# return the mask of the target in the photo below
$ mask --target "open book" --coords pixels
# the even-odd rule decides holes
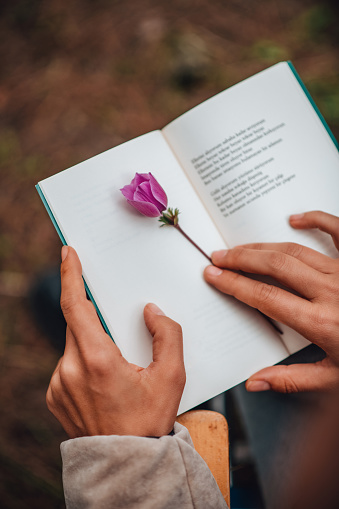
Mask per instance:
[[[210,287],[201,276],[207,260],[172,227],[159,228],[160,224],[156,219],[142,216],[126,202],[119,189],[130,182],[136,172],[153,174],[167,194],[169,206],[180,209],[180,225],[205,252],[255,241],[295,241],[331,255],[331,245],[326,236],[314,231],[294,231],[288,224],[289,215],[317,208],[339,216],[339,156],[335,140],[290,63],[282,62],[228,89],[187,112],[161,130],[149,133],[114,148],[40,182],[37,189],[63,242],[75,248],[81,260],[85,283],[105,327],[128,361],[145,366],[152,360],[152,339],[144,324],[142,311],[146,302],[154,302],[170,317],[183,325],[187,382],[179,412],[185,411],[241,382],[257,370],[280,361],[307,344],[306,340],[284,325],[282,337],[255,311]]]

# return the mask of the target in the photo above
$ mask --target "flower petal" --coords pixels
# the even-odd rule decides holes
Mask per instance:
[[[153,195],[159,203],[163,206],[163,210],[166,210],[168,201],[166,193],[151,173],[149,173],[149,177],[151,190]]]
[[[159,217],[161,214],[157,207],[151,203],[140,201],[127,200],[128,203],[134,207],[142,214],[149,217]]]
[[[139,184],[140,183],[144,181],[149,181],[150,179],[150,173],[136,173],[136,176],[141,177]]]
[[[159,217],[166,208],[167,206],[167,197],[163,189],[158,183],[151,173],[136,173],[130,184],[123,187],[120,190],[129,203],[142,214],[149,217]]]
[[[130,186],[131,185],[133,185],[135,188],[143,182],[148,181],[149,179],[149,177],[147,173],[141,173],[141,174],[136,172],[135,176],[131,182]]]
[[[127,185],[120,189],[120,190],[124,197],[128,200],[129,200],[133,199],[134,191],[133,187],[131,185]]]
[[[149,181],[149,175],[147,174],[142,174],[136,173],[130,184],[125,186],[122,188],[120,190],[126,199],[131,200],[133,200],[133,196],[136,189],[137,189],[138,185],[146,181]]]
[[[136,201],[148,202],[153,204],[154,205],[159,209],[157,210],[161,210],[162,206],[156,199],[153,195],[151,190],[150,183],[148,182],[143,182],[143,183],[139,185],[136,191],[135,191],[133,199]]]

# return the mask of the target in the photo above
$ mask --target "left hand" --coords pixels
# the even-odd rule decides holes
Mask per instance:
[[[67,324],[65,353],[58,363],[51,380],[46,397],[48,407],[58,420],[71,438],[96,435],[114,435],[159,436],[168,434],[173,428],[185,382],[182,335],[181,326],[169,318],[154,304],[148,304],[144,310],[145,323],[153,337],[153,361],[146,369],[127,362],[109,336],[105,333],[92,303],[87,300],[83,281],[81,264],[75,250],[70,247],[64,247],[61,269],[61,305]]]
[[[301,245],[290,243],[249,244],[225,251],[218,251],[212,254],[213,265],[206,268],[204,274],[205,280],[221,291],[259,310],[266,315],[287,325],[294,329],[310,341],[316,344],[326,352],[326,358],[316,363],[272,366],[259,371],[250,377],[246,383],[247,391],[260,391],[272,389],[281,392],[294,392],[339,388],[339,259],[333,259]],[[314,211],[290,217],[290,225],[297,229],[317,228],[331,235],[335,245],[339,250],[339,218],[319,211]],[[234,271],[239,271],[270,276],[297,293],[297,295],[275,286],[251,279]]]

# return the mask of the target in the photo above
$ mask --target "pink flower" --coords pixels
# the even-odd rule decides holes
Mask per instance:
[[[179,224],[179,210],[170,208],[166,211],[167,205],[167,197],[165,192],[151,173],[136,173],[130,184],[125,186],[120,190],[129,203],[134,207],[142,214],[149,217],[159,217],[159,222],[162,222],[161,226],[173,226],[196,248],[212,263],[211,258],[184,232]]]
[[[143,174],[136,173],[130,184],[125,186],[120,190],[129,203],[134,207],[142,214],[149,217],[159,217],[167,207],[167,197],[165,192],[151,173],[141,173]]]

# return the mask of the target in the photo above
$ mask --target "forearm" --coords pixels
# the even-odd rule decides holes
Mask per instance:
[[[78,438],[64,442],[61,446],[63,465],[63,481],[67,509],[84,508],[102,509],[106,508],[137,509],[169,509],[173,508],[216,509],[227,507],[214,479],[206,464],[194,449],[188,431],[181,425],[175,424],[175,436],[165,436],[157,439],[129,436],[99,436]]]

